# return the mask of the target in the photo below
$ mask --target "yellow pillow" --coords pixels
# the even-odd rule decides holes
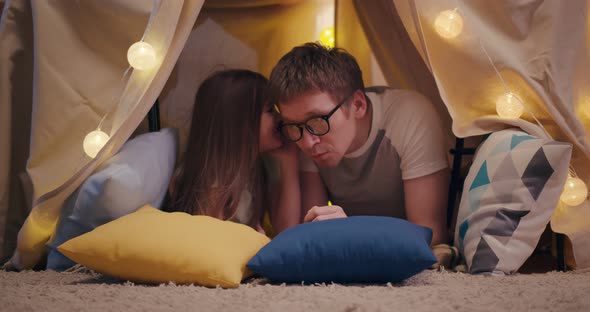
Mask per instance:
[[[224,221],[205,216],[194,216],[184,213],[172,213],[162,212],[148,205],[133,213],[98,227],[92,231],[59,245],[58,250],[71,259],[94,270],[119,278],[132,281],[154,283],[173,282],[181,284],[190,283],[206,286],[238,287],[242,279],[252,274],[246,268],[247,263],[270,239],[247,226],[229,221]]]

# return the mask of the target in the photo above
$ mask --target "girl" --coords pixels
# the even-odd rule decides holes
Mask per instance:
[[[299,220],[301,216],[288,216],[299,211],[300,199],[296,147],[283,145],[280,135],[277,130],[278,121],[275,115],[274,108],[267,100],[267,79],[260,74],[247,70],[225,70],[214,74],[206,79],[197,90],[187,146],[184,156],[171,184],[170,198],[166,211],[181,211],[196,215],[206,215],[224,220],[230,220],[248,225],[257,230],[264,233],[261,225],[265,210],[270,210],[271,222],[276,233],[288,227],[286,220]],[[270,197],[267,186],[270,182],[268,161],[263,162],[263,158],[272,158],[280,171],[280,182]]]

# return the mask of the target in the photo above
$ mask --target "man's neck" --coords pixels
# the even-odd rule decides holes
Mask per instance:
[[[373,112],[373,106],[368,97],[367,98],[367,110],[363,118],[358,121],[358,130],[356,135],[351,145],[351,148],[349,152],[353,152],[359,149],[365,144],[369,137],[371,129],[372,124]]]

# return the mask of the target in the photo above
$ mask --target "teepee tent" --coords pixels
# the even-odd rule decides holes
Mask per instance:
[[[259,71],[267,76],[277,60],[294,46],[317,39],[320,31],[331,24],[336,27],[336,46],[344,48],[357,57],[367,85],[388,83],[391,87],[413,89],[428,96],[435,105],[448,131],[449,147],[455,137],[468,138],[513,126],[535,135],[572,143],[574,148],[571,166],[590,185],[590,95],[588,90],[590,51],[588,3],[582,0],[568,1],[376,0],[372,1],[276,0],[94,1],[1,1],[0,38],[0,113],[2,120],[0,166],[0,240],[4,247],[1,258],[9,258],[19,268],[31,268],[39,261],[52,234],[64,201],[98,166],[112,156],[133,133],[145,131],[142,122],[157,98],[163,126],[179,128],[182,148],[196,86],[211,72],[221,67],[240,67]],[[554,230],[568,235],[572,243],[577,267],[590,266],[590,201],[577,207],[558,210],[551,223]],[[505,92],[505,85],[518,94],[532,114],[524,113],[520,119],[501,119],[496,112],[496,99]],[[152,70],[134,71],[127,62],[127,49],[138,40],[153,45],[157,64]],[[435,24],[440,13],[447,10],[460,14],[462,21],[461,32],[450,39],[440,35]],[[84,136],[100,127],[110,138],[94,159],[86,155],[83,148]]]

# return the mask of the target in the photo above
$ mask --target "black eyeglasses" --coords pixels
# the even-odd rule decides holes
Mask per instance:
[[[342,101],[337,104],[332,111],[325,115],[312,117],[301,123],[279,123],[279,132],[288,140],[292,142],[296,142],[300,140],[303,136],[303,127],[311,134],[317,136],[322,136],[328,133],[330,129],[329,119],[354,93],[353,91],[349,96],[345,97]]]

